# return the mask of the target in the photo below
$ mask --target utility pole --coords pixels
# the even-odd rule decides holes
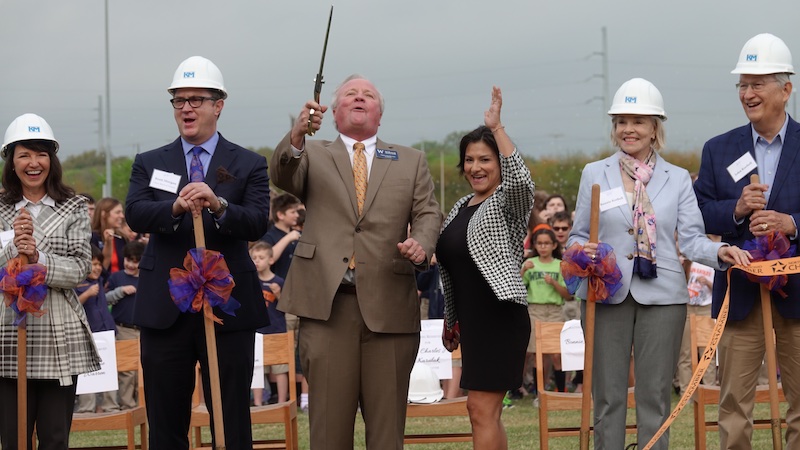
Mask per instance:
[[[593,97],[584,103],[588,104],[597,100],[602,101],[601,112],[601,120],[603,137],[604,143],[611,132],[610,123],[608,119],[607,112],[610,108],[611,99],[609,93],[608,49],[607,29],[604,25],[601,30],[602,41],[601,39],[602,51],[592,53],[585,58],[588,59],[596,55],[601,57],[602,73],[593,75],[584,80],[587,82],[593,78],[602,78],[602,95]]]
[[[608,58],[607,28],[603,25],[602,30],[602,68],[603,90],[603,112],[604,138],[610,134],[610,122],[607,116],[607,112],[610,108],[609,87]]]
[[[97,120],[98,124],[98,152],[105,152],[104,140],[103,118],[102,95],[98,95],[98,108],[97,106],[98,118]]]
[[[444,214],[446,212],[445,207],[446,209],[445,200],[445,179],[444,150],[443,146],[440,150],[440,198],[441,196],[440,208]]]
[[[103,197],[112,197],[111,152],[110,103],[110,80],[109,41],[108,8],[108,0],[105,0],[105,94],[106,98],[105,121],[105,154],[106,176],[106,182],[103,188]]]

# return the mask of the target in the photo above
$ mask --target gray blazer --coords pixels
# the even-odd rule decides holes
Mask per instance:
[[[631,208],[629,203],[600,212],[599,241],[610,244],[613,249],[623,276],[623,285],[609,301],[613,304],[621,303],[630,293],[639,304],[649,305],[683,304],[688,302],[688,293],[684,271],[680,262],[675,239],[677,229],[678,246],[687,258],[721,270],[728,267],[717,259],[717,252],[724,243],[716,243],[707,238],[703,221],[689,174],[686,170],[670,163],[657,154],[654,173],[646,189],[655,211],[657,234],[656,252],[657,278],[645,280],[633,275],[634,228]],[[582,173],[573,228],[568,238],[568,247],[576,243],[583,245],[589,237],[591,190],[592,184],[599,184],[601,192],[623,186],[619,163],[619,152],[605,159],[587,164]],[[585,280],[576,294],[581,298],[588,298]]]

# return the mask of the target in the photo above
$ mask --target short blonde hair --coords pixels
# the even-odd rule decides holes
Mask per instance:
[[[651,145],[656,151],[658,151],[664,148],[666,144],[665,135],[665,130],[662,119],[658,116],[641,116],[644,117],[649,117],[653,120],[655,131],[655,138]],[[612,127],[610,135],[611,141],[613,147],[620,147],[616,141],[615,130],[619,116],[615,115],[611,117]]]
[[[269,253],[270,257],[274,256],[273,246],[267,242],[258,240],[252,243],[249,247],[249,253],[253,254],[251,253],[258,251],[265,251]]]

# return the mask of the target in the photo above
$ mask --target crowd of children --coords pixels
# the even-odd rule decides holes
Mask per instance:
[[[305,218],[305,210],[301,202],[292,194],[285,193],[275,196],[271,201],[271,225],[264,237],[260,241],[251,243],[250,254],[257,268],[269,314],[270,325],[256,331],[262,334],[280,333],[293,331],[297,343],[298,318],[292,315],[286,315],[277,309],[284,280],[288,272],[297,242],[300,238]],[[271,387],[269,390],[253,389],[253,405],[260,405],[266,402],[285,401],[288,397],[288,365],[275,365],[265,367],[265,375]],[[299,352],[296,351],[296,378],[301,385],[299,406],[301,411],[308,411],[308,385],[303,376],[299,361]],[[263,395],[268,392],[272,395]]]
[[[580,300],[568,293],[560,268],[561,258],[572,224],[572,217],[562,196],[537,192],[537,202],[530,219],[529,234],[524,244],[526,259],[519,272],[528,291],[529,313],[532,327],[536,320],[560,322],[580,318]],[[113,234],[127,242],[122,246],[122,255],[115,254],[115,261],[121,256],[123,270],[109,270],[113,265],[104,264],[104,251],[92,244],[92,270],[85,281],[75,289],[84,307],[92,332],[115,330],[117,340],[138,339],[139,329],[132,320],[138,276],[138,265],[145,248],[146,238],[126,231],[124,217]],[[257,269],[271,324],[256,331],[263,334],[297,331],[298,323],[296,316],[286,315],[277,309],[284,280],[300,237],[306,212],[301,202],[291,194],[281,194],[271,200],[271,228],[260,241],[251,243],[250,254]],[[545,372],[553,382],[553,386],[536,386],[535,371],[535,336],[531,334],[526,361],[523,387],[508,393],[508,399],[519,399],[531,394],[535,401],[539,389],[581,392],[582,372],[578,371],[569,383],[557,357],[547,358]],[[137,372],[119,373],[119,391],[79,395],[75,411],[81,413],[114,411],[135,407],[137,403]],[[422,318],[443,318],[443,302],[435,255],[430,269],[417,275]],[[288,399],[288,365],[265,366],[266,389],[253,389],[253,405],[260,405],[270,402],[282,402]],[[446,398],[463,395],[458,383],[459,361],[454,361],[453,380],[442,380]],[[297,379],[301,384],[299,405],[302,411],[307,410],[309,392],[298,362]],[[90,215],[107,215],[111,212],[94,208],[94,200],[88,195],[91,204]],[[696,275],[689,281],[699,290],[704,287]],[[703,382],[714,383],[716,373],[710,370]],[[681,374],[680,386],[683,390],[685,375]],[[98,223],[107,221],[105,217],[93,219]],[[104,199],[100,203],[117,204]]]
[[[139,328],[131,323],[139,272],[139,265],[145,246],[146,238],[127,234],[123,237],[125,223],[124,219],[116,221],[110,233],[113,238],[120,237],[124,242],[119,253],[115,245],[110,253],[114,260],[120,260],[123,264],[113,265],[105,264],[108,248],[105,253],[95,243],[91,243],[92,259],[92,268],[85,281],[74,288],[79,300],[83,306],[92,332],[115,331],[115,340],[139,339]],[[134,408],[138,403],[137,380],[137,371],[119,372],[119,387],[118,391],[78,395],[75,412],[80,413],[109,412]],[[114,208],[95,208],[94,198],[84,193],[90,205],[89,212],[93,222],[106,223]],[[120,206],[116,199],[107,198],[96,202],[101,205]]]

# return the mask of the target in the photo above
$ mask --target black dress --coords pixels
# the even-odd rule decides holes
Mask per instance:
[[[470,219],[480,205],[470,206],[465,205],[442,232],[437,245],[436,253],[438,260],[450,276],[454,292],[455,307],[460,326],[463,369],[460,383],[462,388],[483,391],[504,391],[520,388],[526,352],[531,331],[530,322],[526,306],[498,299],[470,256],[467,245],[467,228]]]

